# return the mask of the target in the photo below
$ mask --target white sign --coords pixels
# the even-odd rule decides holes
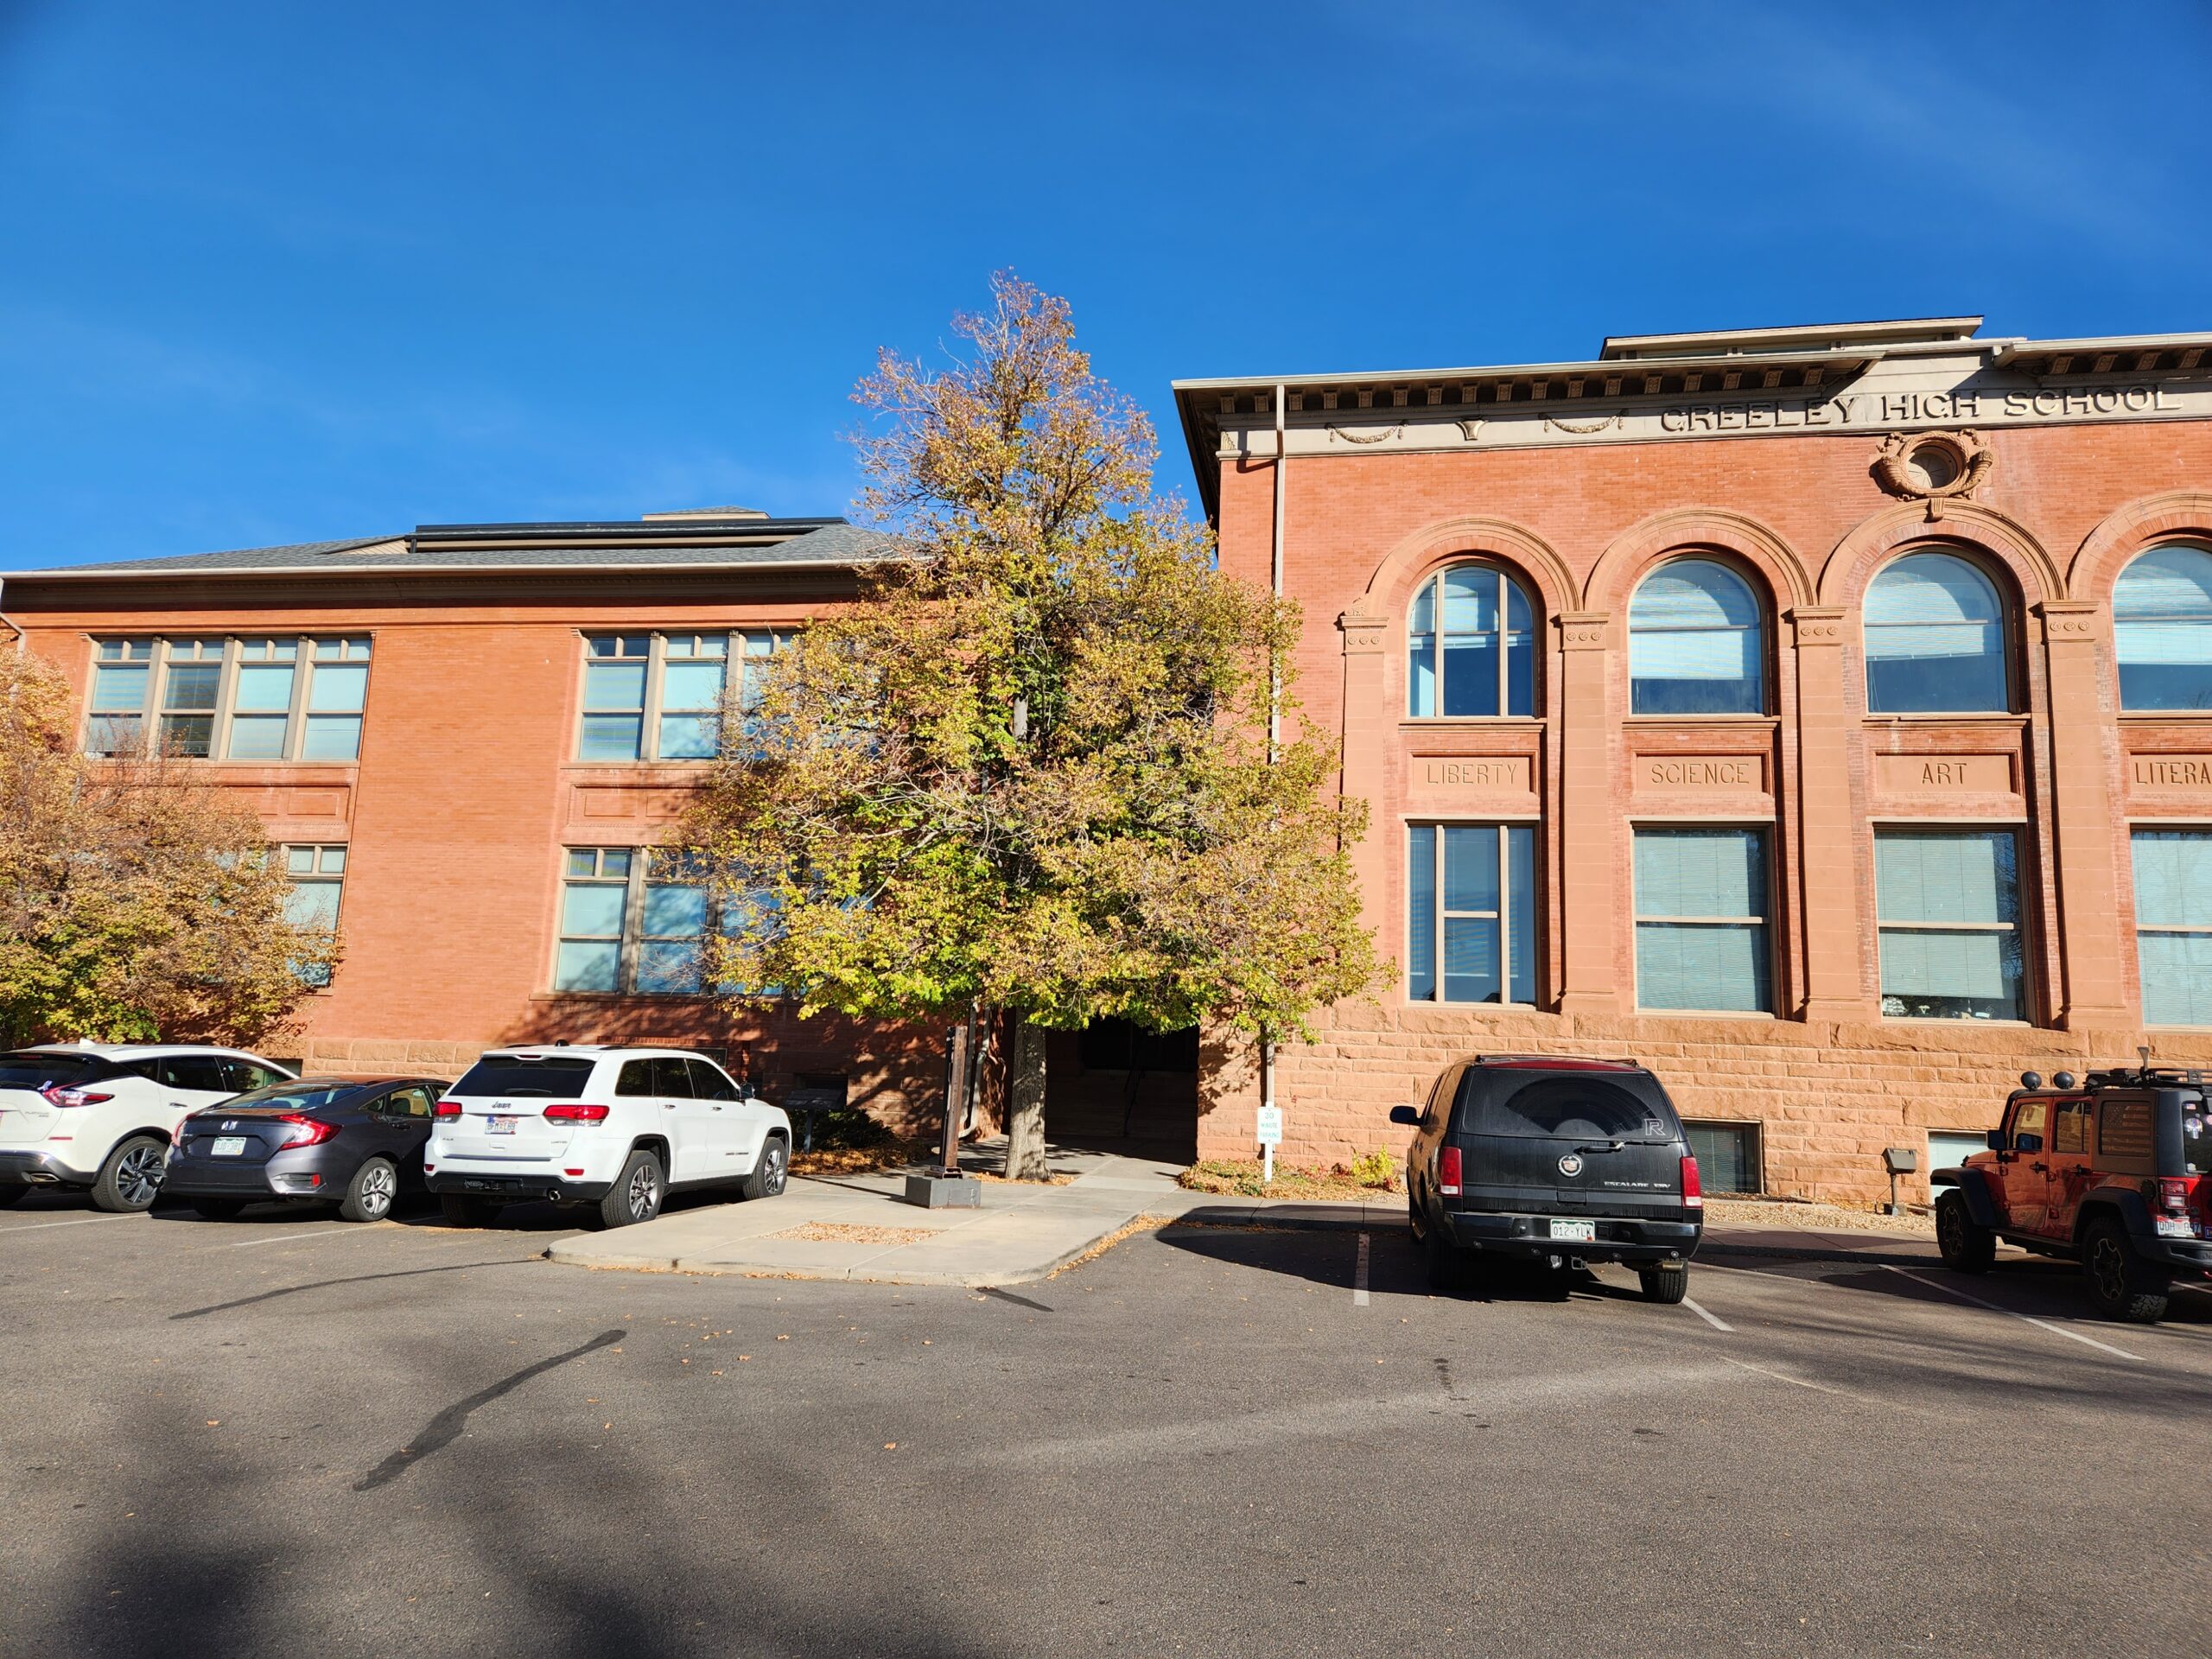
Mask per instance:
[[[1257,1111],[1256,1141],[1259,1145],[1270,1147],[1280,1144],[1282,1140],[1282,1111],[1280,1107],[1262,1106]]]

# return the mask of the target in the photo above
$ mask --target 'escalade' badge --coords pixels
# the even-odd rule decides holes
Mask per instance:
[[[1571,1178],[1580,1174],[1584,1166],[1583,1159],[1577,1154],[1570,1153],[1560,1157],[1558,1162],[1558,1167],[1561,1174]]]
[[[235,1129],[238,1126],[235,1120],[227,1120],[223,1122],[221,1128],[226,1131]]]

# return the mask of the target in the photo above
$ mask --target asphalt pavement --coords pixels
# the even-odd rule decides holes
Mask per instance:
[[[2212,1297],[2188,1293],[2157,1330],[2089,1319],[2071,1272],[2010,1255],[1986,1277],[1953,1281],[1912,1240],[1732,1233],[1699,1260],[1688,1306],[1653,1307],[1613,1268],[1560,1299],[1525,1289],[1431,1296],[1402,1234],[1173,1224],[1019,1288],[943,1288],[585,1270],[543,1259],[563,1230],[550,1210],[474,1231],[424,1218],[352,1227],[309,1211],[100,1217],[73,1199],[41,1194],[0,1215],[7,1440],[0,1464],[0,1654],[673,1655],[2095,1653],[2202,1650],[2212,1417]]]

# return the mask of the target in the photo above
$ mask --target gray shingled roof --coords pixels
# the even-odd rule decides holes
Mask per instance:
[[[888,535],[835,522],[773,542],[744,545],[450,547],[433,544],[362,556],[358,550],[405,542],[407,533],[174,556],[88,564],[12,573],[8,580],[89,577],[128,575],[331,574],[367,572],[390,575],[430,570],[570,568],[627,569],[864,563],[896,556],[897,543]],[[773,523],[763,523],[760,529],[772,534]],[[681,535],[681,527],[671,524],[667,533]]]

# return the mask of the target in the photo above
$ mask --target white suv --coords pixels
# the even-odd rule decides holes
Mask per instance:
[[[234,1049],[192,1045],[53,1045],[0,1052],[0,1205],[15,1203],[34,1185],[89,1189],[97,1208],[120,1212],[146,1210],[157,1196],[172,1135],[189,1113],[267,1084],[292,1077],[293,1072],[258,1056]]]
[[[561,1045],[487,1051],[435,1105],[432,1132],[423,1154],[426,1178],[450,1222],[484,1225],[500,1204],[538,1199],[594,1206],[603,1224],[613,1228],[652,1218],[669,1191],[718,1185],[739,1185],[747,1198],[777,1196],[786,1183],[792,1135],[784,1111],[744,1092],[719,1066],[681,1050]]]

